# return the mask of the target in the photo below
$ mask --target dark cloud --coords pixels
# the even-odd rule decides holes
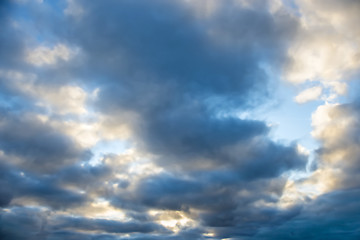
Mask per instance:
[[[137,185],[135,192],[127,195],[121,193],[111,202],[116,206],[125,209],[135,210],[140,212],[149,209],[153,209],[177,211],[183,211],[189,215],[189,217],[200,223],[204,228],[211,229],[216,234],[214,239],[219,239],[228,237],[255,236],[263,227],[277,226],[287,221],[297,215],[301,210],[301,205],[285,210],[280,209],[274,206],[281,196],[286,179],[282,179],[249,181],[243,182],[240,177],[229,170],[218,173],[208,171],[201,173],[197,172],[190,176],[177,176],[165,174],[153,176],[145,179]]]
[[[10,165],[2,163],[4,159],[0,159],[0,164],[1,168],[0,175],[0,183],[3,190],[3,194],[1,198],[4,207],[8,206],[11,200],[15,198],[21,198],[31,200],[29,201],[35,200],[38,204],[55,208],[65,209],[71,206],[78,205],[85,202],[86,196],[77,192],[63,189],[54,178],[46,175],[40,176],[18,169]]]
[[[165,228],[161,226],[154,223],[138,222],[123,222],[110,220],[98,219],[75,218],[73,217],[60,217],[56,219],[56,229],[74,229],[92,231],[100,231],[110,233],[132,233],[137,232],[141,233],[160,232],[169,232]]]
[[[199,19],[189,7],[180,2],[155,1],[139,3],[131,1],[104,1],[100,3],[83,4],[84,15],[73,24],[71,40],[80,47],[83,53],[86,70],[77,70],[80,74],[88,73],[100,89],[96,105],[100,111],[121,122],[125,120],[135,133],[140,147],[157,155],[161,165],[182,165],[187,168],[211,165],[220,165],[243,160],[240,156],[230,156],[226,149],[251,140],[255,137],[266,136],[268,129],[264,123],[258,121],[242,120],[236,117],[222,117],[222,115],[244,111],[258,103],[267,93],[268,76],[261,64],[275,65],[285,58],[286,43],[296,31],[297,23],[288,15],[271,15],[266,8],[258,11],[236,7],[220,7],[210,19]],[[220,32],[214,36],[208,34],[210,30]],[[276,49],[276,54],[267,51],[263,49]],[[273,146],[280,152],[282,147]],[[232,40],[223,42],[222,38]]]
[[[71,166],[61,169],[56,176],[56,180],[63,184],[68,185],[75,186],[87,191],[91,192],[92,189],[96,189],[96,187],[103,184],[102,179],[112,179],[114,170],[110,170],[110,166],[101,164],[96,166],[92,166],[87,164],[76,164]]]
[[[81,148],[69,137],[45,123],[41,122],[36,116],[28,115],[28,117],[25,113],[22,115],[5,114],[0,117],[0,148],[6,154],[14,158],[14,164],[21,164],[21,167],[28,169],[35,172],[52,172],[65,165],[69,165],[76,161],[85,160],[91,157],[91,152]]]
[[[13,14],[15,14],[15,7],[12,1],[5,0],[0,2],[0,23],[2,27],[2,30],[0,34],[0,56],[1,54],[0,63],[0,68],[17,66],[22,56],[24,49],[23,35],[20,30],[15,28],[13,20]]]
[[[0,219],[0,233],[1,239],[8,240],[14,239],[25,240],[32,240],[39,239],[44,226],[47,213],[44,211],[40,211],[34,208],[15,208],[10,212],[1,212]]]
[[[359,189],[343,189],[345,190],[335,191],[320,196],[314,201],[304,207],[302,212],[294,218],[279,226],[274,226],[265,230],[257,236],[253,239],[316,239],[336,239],[354,240],[360,238],[359,224],[360,220],[358,216],[360,207],[358,201],[355,200],[359,198]]]
[[[196,174],[190,179],[165,175],[154,176],[144,180],[138,187],[137,193],[134,200],[140,201],[145,205],[158,208],[177,210],[193,208],[208,210],[211,209],[219,211],[229,208],[235,208],[241,201],[244,205],[245,202],[252,203],[253,201],[267,198],[269,193],[274,193],[281,194],[283,181],[279,181],[273,186],[270,185],[273,183],[263,181],[242,183],[236,176],[231,177],[231,171],[224,171],[216,175],[218,179],[212,178],[212,181],[207,181],[211,178],[207,175],[216,174],[210,173]],[[250,191],[252,188],[260,191],[250,192],[248,196],[237,200],[238,194],[243,190]],[[262,190],[264,195],[259,194]],[[229,180],[224,182],[224,179]]]
[[[36,97],[31,98],[13,88],[3,77],[0,81],[1,100],[11,102],[3,108],[0,120],[0,150],[5,154],[1,158],[0,181],[1,239],[202,239],[320,239],[322,235],[329,239],[358,239],[358,220],[357,189],[329,193],[312,202],[286,209],[282,209],[276,206],[283,192],[286,179],[281,175],[288,170],[303,169],[307,158],[299,153],[295,145],[285,145],[272,141],[269,136],[270,129],[265,122],[237,117],[269,99],[270,91],[268,69],[279,70],[287,59],[286,50],[298,27],[297,21],[284,11],[270,13],[268,5],[256,3],[257,8],[241,8],[232,1],[220,5],[209,17],[199,17],[194,10],[181,1],[78,1],[85,13],[78,17],[62,15],[63,6],[45,3],[40,9],[30,8],[30,21],[43,29],[33,34],[45,41],[26,43],[32,46],[43,43],[51,45],[61,43],[80,48],[79,55],[56,66],[35,67],[23,62],[24,45],[18,32],[11,25],[0,4],[1,19],[6,26],[0,36],[0,50],[4,55],[0,62],[2,68],[21,70],[38,74],[35,85],[50,84],[57,86],[69,83],[80,84],[87,90],[99,89],[97,97],[88,101],[89,106],[108,121],[126,125],[131,129],[135,149],[150,154],[155,163],[164,169],[161,173],[134,177],[127,174],[128,166],[105,160],[95,167],[88,163],[91,154],[59,129],[34,117]],[[70,216],[72,208],[100,198],[109,200],[112,205],[122,210],[130,220],[118,221]],[[153,209],[161,211],[182,211],[198,223],[198,227],[185,227],[177,233],[171,232],[156,223],[157,219],[147,213]],[[16,207],[11,203],[20,199],[30,200],[47,209],[46,211],[27,207]],[[343,137],[358,145],[357,131],[350,131]],[[345,172],[357,173],[358,157]],[[215,234],[213,238],[202,235],[209,230]],[[53,113],[47,113],[60,120],[67,121]],[[57,209],[68,213],[58,217]],[[332,150],[325,146],[319,153]],[[359,129],[357,123],[350,129]],[[346,201],[350,204],[338,206]]]
[[[141,149],[155,154],[158,164],[170,171],[180,168],[179,173],[182,177],[172,177],[168,175],[156,175],[131,183],[131,188],[122,190],[118,193],[105,193],[115,206],[132,211],[146,212],[150,207],[165,210],[199,210],[207,212],[197,218],[206,226],[217,227],[222,226],[221,236],[238,236],[257,233],[262,224],[269,224],[281,215],[276,209],[252,210],[256,201],[275,203],[282,192],[283,180],[273,182],[264,180],[277,177],[286,170],[303,167],[306,159],[297,152],[295,146],[283,146],[269,140],[267,136],[269,129],[264,122],[235,118],[236,113],[248,110],[261,102],[268,93],[268,75],[260,63],[277,66],[285,59],[286,44],[296,30],[297,24],[290,16],[271,15],[266,8],[258,11],[235,7],[221,8],[209,19],[198,19],[194,12],[179,2],[154,1],[143,3],[128,1],[105,1],[82,4],[84,15],[73,22],[67,39],[81,48],[84,66],[74,70],[74,74],[78,74],[100,89],[94,104],[99,112],[106,114],[108,118],[129,125],[135,134],[135,139]],[[253,216],[252,221],[258,224],[250,230],[231,233],[231,229],[244,223],[236,217],[240,214]],[[249,196],[239,199],[239,194],[243,191],[249,192]],[[262,221],[256,221],[262,213],[268,217]],[[246,206],[249,211],[240,212],[241,206]],[[210,30],[219,33],[213,36],[209,35]]]
[[[41,208],[19,207],[14,207],[7,211],[0,213],[0,220],[1,224],[0,231],[0,235],[4,240],[13,239],[110,239],[125,239],[106,234],[117,233],[125,234],[128,233],[152,233],[159,234],[170,233],[167,229],[157,224],[149,222],[150,223],[141,222],[117,221],[101,219],[92,219],[77,217],[67,217],[52,214],[49,210]],[[92,231],[102,232],[102,234],[91,234]]]
[[[3,182],[3,179],[0,183],[1,188],[0,193],[0,207],[5,207],[9,204],[13,197],[13,195],[10,189],[8,189],[9,185],[8,184]]]
[[[322,130],[316,134],[321,143],[321,147],[317,150],[318,158],[318,169],[325,173],[327,178],[323,178],[329,181],[324,183],[330,185],[326,193],[322,194],[312,201],[303,204],[301,212],[293,218],[285,222],[281,225],[264,228],[262,232],[255,235],[254,239],[325,239],[339,239],[354,240],[360,237],[359,219],[360,206],[357,200],[360,194],[359,187],[359,165],[360,161],[359,154],[359,137],[360,126],[359,121],[360,107],[359,103],[356,99],[354,102],[329,106],[327,112],[329,121],[321,126]],[[319,181],[318,175],[310,177],[310,181]],[[347,124],[339,124],[345,122]]]

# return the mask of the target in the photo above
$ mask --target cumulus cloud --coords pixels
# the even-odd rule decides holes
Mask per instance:
[[[257,239],[315,237],[301,229],[329,216],[329,221],[319,226],[318,234],[343,233],[355,238],[356,219],[347,226],[333,229],[336,222],[354,218],[347,212],[358,208],[356,204],[338,209],[339,217],[326,211],[348,197],[356,199],[358,186],[349,180],[357,174],[358,150],[358,103],[343,105],[329,104],[318,108],[313,117],[314,136],[322,143],[317,155],[317,169],[305,179],[293,180],[292,189],[288,177],[290,171],[302,171],[306,167],[307,155],[300,151],[296,142],[284,143],[273,140],[269,124],[261,120],[239,117],[242,112],[250,112],[276,97],[271,86],[282,73],[292,82],[314,81],[320,79],[322,83],[300,93],[294,100],[302,103],[320,98],[330,88],[336,94],[346,94],[345,80],[357,71],[356,47],[350,38],[342,44],[344,31],[337,23],[355,24],[353,20],[343,20],[343,12],[348,8],[331,1],[331,6],[314,14],[311,1],[301,1],[296,7],[276,1],[249,1],[207,2],[179,0],[175,1],[154,0],[148,1],[92,1],[72,0],[65,3],[8,2],[0,5],[0,19],[4,26],[0,36],[0,50],[3,54],[0,60],[0,239],[117,239]],[[301,200],[283,204],[290,188],[296,196],[296,188],[304,184],[315,186],[318,179],[336,179],[330,184],[325,184],[315,197],[304,196]],[[122,143],[111,148],[102,146],[114,142]],[[352,10],[348,18],[356,18]]]
[[[359,153],[358,147],[359,141],[358,137],[359,125],[358,117],[359,115],[359,106],[357,102],[354,102],[349,104],[341,104],[325,106],[320,106],[313,116],[314,120],[314,136],[322,142],[321,148],[319,149],[318,153],[321,159],[320,169],[326,171],[331,171],[329,177],[334,180],[330,189],[336,189],[346,187],[357,187],[357,181],[353,182],[357,177],[356,172],[358,171]],[[324,120],[320,121],[321,116]]]
[[[301,30],[298,38],[289,49],[289,54],[294,57],[286,69],[287,79],[297,84],[309,81],[318,81],[323,88],[322,94],[311,88],[300,93],[295,99],[299,104],[305,99],[312,99],[320,97],[327,102],[317,107],[312,116],[312,136],[319,141],[319,146],[315,153],[315,170],[305,177],[291,182],[284,190],[284,198],[288,197],[293,204],[303,205],[303,211],[280,227],[270,228],[255,236],[260,239],[277,239],[281,238],[296,239],[322,239],[325,235],[329,239],[358,239],[358,218],[353,215],[360,208],[353,200],[357,198],[359,185],[357,180],[358,176],[359,155],[358,150],[358,123],[359,105],[357,99],[346,99],[350,103],[345,103],[337,97],[348,94],[348,83],[359,78],[359,66],[358,62],[359,46],[358,28],[352,30],[359,19],[359,5],[357,1],[304,1],[297,1],[298,9],[301,14]],[[356,81],[350,84],[357,85]],[[347,222],[346,226],[341,223]]]
[[[303,209],[299,214],[281,226],[264,230],[265,231],[255,236],[260,239],[268,238],[273,239],[283,238],[296,239],[321,239],[326,235],[330,239],[357,239],[359,236],[358,226],[359,222],[359,218],[355,216],[358,212],[359,206],[355,199],[357,199],[359,194],[359,183],[358,179],[359,167],[359,141],[358,137],[359,125],[358,117],[359,111],[359,103],[357,101],[347,104],[330,104],[319,106],[312,116],[314,137],[321,142],[320,148],[316,151],[317,167],[308,177],[294,181],[289,189],[285,188],[285,195],[295,197],[292,204],[302,205]]]
[[[359,2],[350,0],[341,2],[317,0],[317,1],[300,0],[296,1],[299,14],[301,26],[297,36],[292,43],[288,51],[291,61],[288,61],[285,71],[285,78],[292,83],[299,84],[308,81],[316,81],[321,83],[334,94],[329,99],[335,98],[346,93],[347,81],[356,78],[360,65],[359,56],[360,43],[358,26],[356,27],[359,17]]]

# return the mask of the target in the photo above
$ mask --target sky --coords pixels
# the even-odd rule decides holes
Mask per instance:
[[[360,87],[360,2],[355,0],[211,0],[1,0],[0,8],[0,240],[258,240],[299,239],[360,240],[360,101],[358,94]]]

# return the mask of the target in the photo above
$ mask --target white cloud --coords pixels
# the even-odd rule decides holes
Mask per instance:
[[[86,113],[85,102],[87,97],[87,93],[81,88],[77,86],[63,86],[57,90],[51,89],[54,91],[47,91],[50,89],[39,88],[37,91],[41,93],[42,101],[41,105],[49,103],[54,107],[62,114],[66,114],[70,113],[81,114]]]
[[[306,89],[301,92],[295,97],[295,101],[298,103],[306,103],[306,102],[319,99],[322,93],[322,87],[318,86],[314,86],[316,87],[313,87]]]
[[[360,67],[360,30],[358,27],[358,13],[359,3],[355,1],[339,1],[329,0],[330,1],[319,0],[315,1],[305,0],[296,1],[300,15],[299,20],[301,28],[296,38],[288,49],[288,54],[291,60],[288,64],[285,71],[285,79],[295,84],[301,84],[308,81],[319,82],[323,87],[328,89],[331,93],[329,96],[322,96],[321,98],[326,101],[335,99],[340,95],[345,95],[347,92],[347,82]]]
[[[319,140],[325,140],[329,141],[332,139],[336,139],[339,134],[339,133],[334,131],[338,130],[340,129],[333,126],[331,128],[331,132],[329,129],[331,124],[335,124],[332,121],[331,113],[333,110],[337,105],[338,104],[326,104],[318,107],[314,113],[312,115],[312,125],[313,129],[312,134],[313,137]]]
[[[61,44],[57,44],[52,48],[41,46],[38,47],[27,51],[26,60],[27,62],[36,66],[51,65],[55,64],[60,60],[67,61],[69,60],[75,55],[76,51],[71,49],[65,45]]]
[[[86,107],[85,105],[88,98],[88,94],[85,90],[78,86],[74,85],[64,85],[60,87],[43,84],[40,83],[37,74],[8,70],[4,70],[0,69],[0,75],[4,80],[4,81],[9,88],[20,92],[34,99],[37,105],[48,109],[57,114],[77,114],[79,115],[87,113]]]
[[[360,179],[357,175],[356,171],[359,161],[360,148],[356,139],[359,131],[358,124],[359,114],[356,109],[353,109],[347,105],[333,104],[326,104],[318,107],[312,115],[312,125],[313,127],[312,136],[321,143],[321,147],[317,152],[317,169],[304,179],[299,179],[295,181],[289,179],[279,205],[291,206],[300,201],[306,201],[306,197],[315,198],[322,194],[345,187],[346,188],[354,187],[358,185]]]
[[[344,36],[340,36],[335,33],[330,34],[323,32],[317,32],[313,34],[317,29],[309,29],[309,33],[305,33],[297,39],[289,50],[289,54],[292,59],[292,62],[289,66],[286,73],[286,79],[294,83],[302,83],[308,81],[314,81],[318,80],[323,81],[339,81],[346,77],[347,73],[359,67],[360,66],[360,62],[357,58],[357,50],[352,41],[348,41]]]

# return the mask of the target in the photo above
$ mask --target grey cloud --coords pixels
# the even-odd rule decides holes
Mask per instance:
[[[165,174],[153,176],[145,179],[138,185],[135,192],[126,195],[123,193],[112,199],[112,205],[138,212],[146,211],[146,209],[177,210],[188,212],[195,221],[201,223],[202,227],[212,229],[216,234],[215,239],[230,237],[254,236],[265,227],[276,226],[280,225],[298,215],[301,210],[301,206],[296,206],[288,210],[284,210],[268,206],[277,202],[282,194],[285,181],[280,179],[275,179],[271,181],[266,180],[248,181],[244,182],[235,174],[229,170],[218,173],[206,172],[201,173],[197,172],[190,176],[177,176]],[[202,214],[196,214],[197,210]]]
[[[264,100],[263,96],[268,95],[268,77],[260,62],[279,66],[286,57],[286,44],[296,30],[297,22],[290,17],[286,21],[270,14],[266,9],[257,11],[234,8],[222,8],[209,20],[198,19],[179,2],[152,1],[144,3],[129,1],[116,2],[84,3],[85,16],[74,24],[71,40],[83,49],[85,69],[77,69],[76,73],[91,79],[93,84],[101,89],[95,104],[99,111],[118,121],[124,121],[133,129],[138,146],[156,155],[158,164],[169,171],[180,168],[179,174],[190,178],[161,175],[145,178],[138,183],[134,192],[124,190],[121,194],[109,196],[113,204],[119,208],[142,212],[150,208],[191,211],[191,209],[200,210],[207,212],[198,218],[204,225],[216,228],[223,224],[222,229],[217,231],[218,236],[240,236],[257,234],[262,225],[274,224],[297,214],[295,210],[287,215],[276,209],[257,209],[253,203],[262,200],[269,203],[275,203],[282,192],[283,180],[279,180],[276,187],[271,186],[271,179],[290,169],[303,167],[306,159],[297,152],[295,146],[283,146],[269,140],[267,134],[269,130],[263,122],[247,120],[222,115],[248,110]],[[212,38],[207,32],[214,24],[220,36],[230,40],[225,43]],[[245,222],[239,216],[248,214],[251,222],[247,226],[249,230],[233,231]],[[242,190],[248,192],[248,196],[239,197]],[[203,169],[213,169],[211,173],[201,173]],[[130,116],[135,116],[134,121],[127,121]]]
[[[7,168],[3,178],[7,188],[14,182],[14,191],[5,194],[0,203],[8,207],[10,197],[34,197],[41,205],[70,210],[72,206],[83,203],[96,191],[96,197],[103,197],[126,212],[135,220],[124,223],[106,220],[67,217],[57,218],[50,232],[42,231],[49,239],[204,239],[202,226],[215,230],[216,238],[254,236],[265,226],[279,225],[297,215],[300,207],[284,211],[274,208],[255,205],[260,202],[275,204],[281,196],[285,181],[279,176],[286,170],[303,168],[306,162],[305,157],[298,153],[295,146],[285,146],[270,140],[268,135],[269,129],[263,121],[239,119],[236,115],[264,102],[269,95],[269,77],[261,64],[280,68],[286,58],[286,47],[297,29],[298,23],[288,15],[270,14],[266,6],[258,10],[242,9],[232,4],[220,7],[209,19],[200,19],[180,1],[79,1],[85,11],[83,16],[77,19],[54,14],[54,21],[47,21],[51,7],[32,8],[32,14],[43,12],[37,17],[32,16],[35,23],[43,27],[45,35],[40,35],[50,41],[68,43],[80,48],[80,57],[68,63],[62,63],[56,68],[48,67],[38,68],[26,67],[40,75],[39,85],[46,81],[60,85],[70,81],[83,85],[90,90],[99,88],[97,99],[89,103],[100,114],[104,114],[114,122],[125,123],[133,130],[137,148],[155,155],[156,162],[168,172],[146,177],[133,182],[129,179],[130,187],[125,187],[118,192],[107,189],[104,179],[113,184],[115,172],[123,169],[111,169],[112,165],[80,167],[79,162],[89,158],[87,151],[79,147],[59,130],[35,120],[24,117],[23,112],[18,116],[5,115],[0,132],[0,146],[7,155],[12,155],[25,159],[15,168]],[[200,224],[199,229],[184,229],[177,234],[168,233],[146,214],[149,209],[180,210],[191,212],[202,212],[195,218]],[[3,235],[26,239],[11,227],[11,223],[21,225],[20,213],[2,214]],[[63,184],[88,191],[86,196],[62,189]],[[39,229],[39,224],[30,217],[24,229],[33,228]],[[107,234],[131,233],[129,237],[115,237]],[[96,230],[104,234],[88,234],[78,232]],[[22,180],[18,173],[23,170],[28,180]],[[215,31],[217,36],[211,36],[210,31]],[[53,173],[51,177],[42,173]]]
[[[17,29],[13,27],[11,18],[14,11],[14,5],[11,1],[5,0],[0,2],[0,23],[2,27],[2,30],[0,34],[0,53],[2,57],[0,59],[0,68],[18,66],[24,50],[24,43],[22,38],[23,34]]]
[[[8,184],[3,182],[3,180],[1,180],[0,183],[1,188],[0,193],[0,207],[6,207],[11,201],[13,197],[13,192],[12,194],[11,190],[7,189],[9,187]]]
[[[88,164],[75,164],[70,166],[69,166],[62,169],[58,172],[55,178],[59,183],[64,184],[75,186],[87,191],[90,192],[98,187],[102,186],[103,182],[103,179],[112,179],[114,170],[111,169],[111,166],[101,164],[96,166],[92,166]]]
[[[86,84],[100,87],[99,100],[95,103],[101,112],[112,113],[121,113],[117,120],[121,122],[126,111],[138,116],[135,122],[129,122],[143,148],[159,155],[159,162],[164,165],[168,163],[188,167],[192,161],[199,165],[207,164],[214,165],[242,160],[223,149],[237,144],[251,140],[254,136],[265,135],[268,130],[264,123],[258,121],[242,120],[233,117],[221,118],[218,114],[244,110],[258,102],[268,90],[266,73],[259,63],[273,63],[285,57],[286,43],[296,30],[297,22],[288,15],[271,15],[265,7],[257,11],[235,7],[220,7],[210,19],[199,19],[181,2],[154,1],[138,3],[130,1],[107,1],[87,3],[80,2],[85,11],[84,16],[76,21],[70,17],[62,22],[69,21],[57,35],[59,41],[64,40],[80,47],[83,54],[83,66],[60,66],[62,74],[73,74],[71,78],[88,79]],[[217,35],[232,39],[230,42],[219,44],[207,33],[210,28],[221,33]],[[41,6],[42,17],[34,17],[34,20],[48,28],[50,24],[60,21],[57,14],[52,23],[41,21],[49,8]],[[59,79],[59,72],[51,69],[50,82]],[[276,49],[277,54],[269,53],[265,49]],[[43,76],[49,74],[45,68]],[[37,12],[33,6],[32,11]]]
[[[260,232],[255,235],[254,239],[315,239],[337,239],[354,240],[360,237],[359,219],[360,206],[357,200],[360,194],[359,187],[359,164],[360,160],[359,155],[359,134],[360,126],[359,122],[360,106],[358,100],[348,103],[335,105],[330,108],[329,113],[329,122],[322,126],[324,135],[320,135],[321,144],[317,152],[318,156],[318,168],[324,171],[336,169],[329,174],[329,180],[334,182],[328,192],[320,195],[314,200],[303,203],[301,211],[298,215],[278,226],[266,227]],[[346,120],[347,124],[339,124]],[[336,154],[341,153],[341,157]],[[329,135],[326,133],[334,133]],[[311,181],[316,181],[316,178]]]
[[[223,171],[218,174],[208,173],[196,173],[188,180],[183,177],[178,177],[166,175],[158,175],[143,180],[138,186],[137,192],[134,198],[146,205],[159,208],[177,210],[186,209],[194,207],[195,208],[207,210],[211,209],[219,211],[228,208],[236,207],[241,201],[244,205],[246,202],[251,204],[253,201],[262,199],[267,200],[271,200],[270,198],[266,199],[269,193],[276,193],[272,190],[280,191],[277,194],[281,194],[282,186],[283,182],[280,180],[276,183],[277,187],[271,186],[271,182],[267,182],[263,180],[252,182],[243,182],[235,176],[229,181],[222,180],[233,173],[230,171]],[[237,199],[241,190],[249,191],[249,195],[241,197],[241,199]],[[217,178],[207,176],[214,174]],[[263,195],[258,192],[263,192]]]
[[[56,129],[30,115],[26,116],[24,113],[21,117],[15,114],[4,113],[0,119],[1,124],[0,127],[0,149],[6,154],[10,156],[15,156],[14,161],[21,161],[13,163],[22,165],[20,166],[35,172],[53,172],[65,165],[69,165],[74,162],[77,161],[89,159],[91,152],[78,146],[73,140]]]
[[[160,225],[154,223],[128,222],[116,221],[101,219],[91,219],[57,215],[45,209],[25,207],[14,207],[5,212],[0,212],[0,218],[1,225],[0,230],[0,236],[4,239],[73,239],[125,239],[119,235],[117,236],[108,234],[115,233],[120,234],[135,233],[172,234],[170,232]],[[97,234],[91,234],[91,231],[95,231],[100,232]]]
[[[217,116],[222,113],[242,111],[259,102],[263,95],[267,95],[267,76],[265,70],[258,63],[262,62],[270,64],[285,58],[285,41],[293,35],[297,25],[296,21],[289,16],[280,16],[290,20],[285,23],[264,9],[258,11],[238,8],[220,8],[210,20],[198,18],[179,1],[171,2],[161,1],[141,2],[123,1],[119,2],[105,1],[99,3],[83,4],[85,15],[73,24],[71,40],[82,48],[86,70],[79,69],[77,73],[86,75],[86,71],[100,88],[98,99],[95,103],[100,111],[111,115],[120,122],[127,118],[126,114],[130,113],[137,117],[134,121],[127,122],[135,132],[137,140],[143,148],[158,155],[160,164],[165,165],[170,164],[183,165],[188,168],[191,164],[198,165],[210,164],[215,165],[238,160],[230,159],[229,153],[222,153],[223,149],[242,142],[250,141],[253,137],[261,135],[265,136],[268,130],[264,123],[258,121],[242,120],[232,117],[223,118]],[[213,24],[217,30],[225,31],[220,37],[228,33],[233,40],[226,44],[217,43],[207,32]],[[276,48],[277,55],[262,50]],[[245,40],[254,38],[262,39],[258,41]],[[266,41],[262,34],[267,35]],[[231,30],[237,28],[237,33]]]
[[[0,235],[1,239],[8,240],[16,239],[23,240],[33,240],[38,239],[38,235],[42,230],[43,226],[44,226],[47,213],[33,208],[16,208],[9,212],[0,212]]]
[[[69,217],[60,217],[56,219],[54,224],[56,229],[71,229],[86,230],[91,231],[96,230],[105,232],[110,233],[131,233],[138,232],[142,233],[159,232],[169,232],[165,228],[161,226],[154,223],[136,222],[123,222],[111,220],[97,219],[92,219]]]
[[[262,233],[257,235],[254,239],[306,239],[325,239],[334,239],[354,240],[360,238],[360,231],[359,226],[360,220],[358,216],[360,207],[357,200],[359,196],[359,189],[345,189],[343,190],[334,191],[320,196],[314,201],[305,206],[300,214],[294,218],[280,226],[267,229]]]
[[[0,183],[3,189],[4,194],[1,198],[4,204],[4,207],[7,207],[12,199],[24,197],[35,200],[38,204],[54,208],[66,209],[71,206],[82,204],[86,201],[86,196],[76,192],[64,189],[51,177],[47,176],[40,176],[18,169],[11,165],[5,164],[0,161],[1,170],[0,173]]]
[[[20,30],[15,28],[13,22],[12,15],[15,11],[14,5],[12,1],[5,0],[0,2],[0,23],[2,27],[2,31],[0,33],[0,72],[8,70],[15,70],[16,68],[21,66],[21,64],[25,49],[24,36],[23,32]],[[11,87],[11,81],[7,80],[2,76],[0,76],[0,107],[3,107],[15,109],[23,109],[29,106],[26,101],[23,103],[22,98],[15,89]]]

